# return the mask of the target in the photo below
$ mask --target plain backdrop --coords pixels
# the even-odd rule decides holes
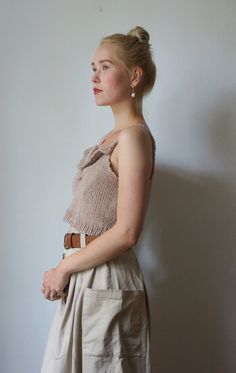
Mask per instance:
[[[102,37],[115,32],[126,33],[136,25],[143,26],[150,33],[154,56],[158,71],[158,78],[152,93],[144,99],[144,116],[156,140],[157,149],[155,173],[151,198],[145,221],[145,227],[136,249],[149,294],[152,319],[152,356],[153,373],[234,373],[236,363],[235,261],[236,175],[236,94],[235,1],[203,0],[148,1],[132,0],[68,1],[0,0],[0,155],[1,169],[0,188],[1,245],[0,372],[5,373],[39,373],[49,327],[58,302],[45,301],[40,291],[44,271],[56,265],[62,256],[64,234],[69,227],[61,220],[72,196],[72,180],[84,149],[96,143],[102,136],[113,128],[113,118],[110,107],[96,107],[90,79],[92,74],[91,63],[95,49]]]

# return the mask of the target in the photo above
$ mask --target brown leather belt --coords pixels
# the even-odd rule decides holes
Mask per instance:
[[[76,248],[81,248],[81,238],[80,233],[76,233],[72,232],[73,233],[66,233],[64,237],[64,247],[65,249]],[[86,245],[93,240],[99,236],[90,236],[86,234],[85,235],[85,243]]]

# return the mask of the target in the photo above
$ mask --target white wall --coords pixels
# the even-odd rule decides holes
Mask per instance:
[[[113,127],[113,117],[108,107],[96,107],[92,91],[90,63],[98,43],[103,36],[115,32],[126,32],[137,24],[145,27],[150,33],[158,70],[158,81],[152,93],[144,100],[144,115],[157,140],[156,170],[150,204],[145,223],[145,230],[139,242],[137,252],[144,274],[150,296],[152,319],[153,373],[233,373],[236,362],[235,263],[235,240],[236,196],[235,190],[236,140],[235,18],[236,6],[234,1],[205,0],[147,1],[47,1],[42,0],[2,1],[0,5],[0,64],[1,176],[0,181],[1,203],[1,328],[0,371],[4,373],[30,373],[39,371],[50,323],[56,304],[45,300],[40,292],[43,272],[57,264],[62,254],[63,236],[68,227],[61,219],[71,199],[71,182],[83,149],[93,144]]]

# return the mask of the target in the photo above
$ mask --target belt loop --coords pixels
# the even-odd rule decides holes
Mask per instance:
[[[86,234],[82,232],[80,234],[81,247],[85,247],[86,245],[86,241],[85,236]]]
[[[73,231],[70,235],[71,240],[70,247],[73,248],[73,237],[75,234]]]

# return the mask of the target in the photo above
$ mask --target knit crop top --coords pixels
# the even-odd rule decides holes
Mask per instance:
[[[77,166],[78,169],[74,178],[72,186],[73,197],[71,202],[64,215],[63,220],[69,223],[76,231],[85,233],[89,235],[99,235],[109,229],[115,224],[117,217],[118,182],[118,177],[111,167],[110,160],[110,156],[119,139],[117,139],[113,142],[103,151],[99,146],[104,141],[105,135],[98,143],[84,150],[83,155]],[[138,124],[148,131],[152,139],[153,148],[153,164],[150,178],[151,180],[154,172],[156,144],[153,136],[148,128],[143,124]]]

